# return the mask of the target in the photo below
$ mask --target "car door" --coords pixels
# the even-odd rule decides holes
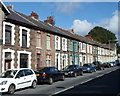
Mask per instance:
[[[15,78],[15,82],[17,86],[16,85],[16,89],[24,88],[25,86],[26,79],[25,78],[25,74],[23,70],[20,70],[17,74]]]
[[[25,85],[27,86],[31,86],[34,76],[33,78],[33,73],[30,69],[26,69],[24,70],[26,81]]]
[[[61,79],[62,75],[60,71],[56,68],[54,68],[56,80],[57,80]]]

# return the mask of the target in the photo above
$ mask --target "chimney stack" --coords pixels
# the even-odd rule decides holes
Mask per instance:
[[[44,20],[44,23],[46,23],[50,24],[54,26],[55,25],[55,21],[53,17],[54,16],[51,16],[47,17],[47,20]]]
[[[8,6],[7,8],[12,10],[13,9],[13,5]]]
[[[32,11],[32,14],[31,12],[30,17],[33,17],[38,20],[39,19],[39,15],[36,13]]]

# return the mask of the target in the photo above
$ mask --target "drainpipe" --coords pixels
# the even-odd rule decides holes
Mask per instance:
[[[3,42],[2,37],[2,24],[3,18],[2,5],[0,3],[0,74],[2,71],[2,40]]]

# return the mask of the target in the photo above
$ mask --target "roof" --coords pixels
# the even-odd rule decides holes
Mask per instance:
[[[7,9],[5,5],[4,5],[2,1],[0,1],[0,4],[2,4],[2,8],[3,8],[5,12],[7,12],[6,20],[11,21],[9,22],[13,22],[20,25],[20,24],[28,27],[29,28],[37,30],[39,30],[53,34],[59,35],[62,36],[69,38],[75,39],[76,40],[81,41],[85,43],[94,45],[109,49],[109,47],[108,45],[103,44],[96,42],[98,41],[94,41],[91,39],[89,39],[85,37],[81,36],[66,30],[60,28],[55,26],[53,26],[49,24],[47,24],[39,20],[37,20],[34,18],[32,18],[21,13],[14,11],[10,9]],[[112,46],[110,49],[113,49]]]
[[[51,34],[55,34],[59,35],[66,36],[68,37],[69,36],[60,30],[51,25],[47,24],[46,24],[43,22],[34,18],[30,17],[18,12],[14,11],[10,9],[9,8],[10,13],[7,17],[6,19],[11,22],[15,22],[14,23],[16,22],[18,25],[18,21],[20,25],[21,24],[25,26],[29,27],[32,29],[39,30],[51,33]],[[32,26],[33,26],[35,27],[30,27]]]
[[[3,10],[4,10],[6,14],[10,14],[9,10],[7,8],[3,3],[1,0],[0,1],[0,8],[1,6]]]

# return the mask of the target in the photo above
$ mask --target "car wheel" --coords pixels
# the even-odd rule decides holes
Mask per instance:
[[[77,77],[77,73],[74,73],[74,77]]]
[[[83,76],[83,71],[82,72],[81,70],[80,75]]]
[[[96,69],[94,69],[94,72],[96,72]]]
[[[34,90],[37,86],[37,82],[34,80],[32,83],[32,87]]]
[[[92,73],[94,71],[92,70],[89,72]]]
[[[10,85],[8,91],[9,94],[14,94],[15,90],[15,86],[14,85]]]
[[[53,80],[51,76],[49,79],[49,84],[52,85],[53,84]]]
[[[63,74],[61,80],[64,81],[65,80],[65,76]]]

